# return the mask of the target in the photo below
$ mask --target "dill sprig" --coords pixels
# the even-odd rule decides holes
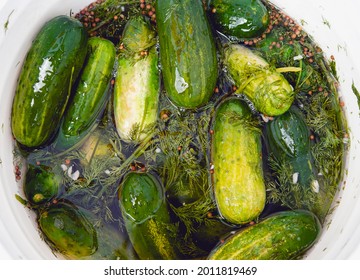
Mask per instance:
[[[298,182],[293,182],[293,177],[294,171],[291,164],[285,161],[279,161],[274,157],[270,155],[268,162],[270,169],[273,171],[270,177],[266,177],[266,181],[268,194],[267,198],[269,203],[278,203],[283,206],[287,207],[291,209],[302,209],[313,210],[315,204],[317,203],[316,194],[310,187],[301,186]],[[273,180],[272,178],[277,178],[277,180]]]
[[[171,208],[182,224],[185,228],[185,239],[189,242],[188,246],[193,247],[190,243],[192,233],[196,230],[196,226],[204,222],[209,212],[214,212],[216,208],[211,196],[211,190],[209,180],[209,151],[210,141],[209,134],[214,104],[209,105],[201,111],[180,111],[165,102],[163,105],[169,113],[170,117],[165,121],[159,119],[158,126],[158,136],[154,138],[153,146],[146,153],[151,162],[147,162],[147,167],[156,171],[162,179],[169,203]]]
[[[213,212],[217,209],[211,196],[211,191],[209,188],[199,199],[191,203],[181,205],[179,208],[170,203],[172,209],[176,215],[180,218],[180,221],[184,224],[186,229],[185,238],[189,238],[194,231],[196,231],[197,225],[205,223],[208,214]]]

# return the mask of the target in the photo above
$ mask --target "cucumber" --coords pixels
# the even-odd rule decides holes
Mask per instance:
[[[156,37],[156,33],[150,25],[148,21],[142,16],[136,16],[129,19],[124,28],[122,42],[125,52],[132,54],[138,53],[147,49],[155,45],[157,41]]]
[[[76,79],[84,62],[86,54],[87,34],[81,23],[77,20],[67,16],[58,16],[46,23],[40,31],[33,42],[21,70],[12,107],[12,132],[14,137],[21,145],[29,148],[40,147],[48,143],[57,131],[69,98],[71,86]]]
[[[103,160],[112,158],[116,157],[116,153],[110,141],[111,137],[110,133],[108,131],[104,131],[100,126],[92,132],[90,134],[81,145],[78,150],[85,156],[80,159],[82,167],[89,166],[93,160]]]
[[[152,175],[148,173],[129,172],[125,177],[119,190],[119,202],[127,231],[134,248],[140,259],[146,260],[151,259],[165,259],[169,260],[182,258],[176,245],[177,243],[174,237],[178,232],[169,230],[172,227],[176,229],[171,219],[168,207],[165,198],[163,188],[157,179]]]
[[[50,167],[44,166],[45,165],[36,166],[29,164],[25,180],[23,187],[24,193],[27,199],[31,204],[36,205],[40,205],[51,200],[53,198],[58,194],[61,183],[61,177],[57,175],[52,171]]]
[[[160,50],[160,58],[162,67],[164,87],[170,100],[177,106],[191,109],[199,107],[207,103],[211,97],[216,84],[218,71],[215,45],[212,33],[201,0],[156,0],[156,18],[159,38]]]
[[[62,121],[60,129],[59,136],[57,141],[58,147],[64,148],[68,148],[74,145],[82,139],[88,132],[92,128],[98,123],[96,121],[104,108],[109,96],[109,92],[108,88],[112,77],[112,72],[114,67],[116,51],[115,47],[111,41],[97,37],[93,37],[88,40],[88,48],[86,61],[72,95]]]
[[[41,230],[49,242],[62,254],[70,258],[76,258],[89,256],[96,252],[98,247],[96,231],[92,225],[79,209],[72,204],[67,202],[60,202],[41,210],[39,215],[38,222]]]
[[[265,31],[269,24],[270,20],[269,12],[265,5],[259,0],[210,0],[210,17],[215,24],[216,28],[222,33],[226,35],[240,40],[249,39],[260,36]]]
[[[229,74],[237,87],[237,93],[246,95],[248,99],[252,102],[257,111],[269,116],[275,116],[283,114],[289,109],[293,102],[295,97],[292,87],[282,74],[271,68],[268,62],[251,50],[241,45],[235,44],[231,44],[224,49],[224,63],[227,68]]]
[[[301,111],[297,107],[293,106],[287,112],[280,116],[276,117],[271,121],[266,124],[266,132],[269,149],[269,153],[273,155],[279,162],[287,162],[291,167],[293,172],[298,174],[298,182],[302,187],[307,188],[311,187],[312,181],[315,177],[314,173],[313,160],[311,153],[310,140],[310,133]]]
[[[215,260],[282,260],[295,259],[299,257],[317,241],[321,228],[319,221],[313,213],[303,210],[297,210],[295,211],[285,211],[279,212],[270,216],[256,224],[245,228],[239,231],[227,239],[210,253],[208,259]]]
[[[160,76],[158,66],[158,54],[154,45],[156,42],[154,39],[155,33],[151,32],[150,26],[145,22],[143,18],[137,18],[127,23],[123,36],[124,38],[125,52],[119,55],[116,80],[114,91],[114,115],[116,128],[119,135],[123,140],[128,142],[133,141],[135,142],[144,140],[148,135],[152,133],[154,125],[157,121],[160,90]],[[138,51],[139,47],[151,47],[140,51],[147,51],[147,54],[140,55]]]
[[[114,109],[115,123],[117,131],[122,140],[127,141],[141,141],[147,137],[152,131],[153,126],[156,122],[158,114],[158,108],[160,89],[160,79],[158,67],[158,55],[154,46],[144,58],[132,57],[119,57],[118,69],[114,91]]]
[[[229,222],[235,224],[244,224],[249,222],[258,217],[265,205],[266,196],[262,165],[262,155],[261,134],[259,129],[254,125],[255,121],[249,108],[245,101],[235,98],[229,98],[220,104],[216,111],[214,119],[214,134],[211,146],[211,156],[214,167],[212,178],[214,194],[218,209],[223,218]]]

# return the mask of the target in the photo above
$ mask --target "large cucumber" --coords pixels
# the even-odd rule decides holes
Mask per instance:
[[[80,71],[86,56],[87,33],[80,22],[68,16],[58,16],[46,23],[36,37],[27,55],[21,71],[13,103],[12,112],[12,131],[15,138],[22,145],[30,148],[41,146],[47,143],[57,130],[62,116],[69,98],[71,86],[76,79]]]
[[[125,52],[121,53],[118,60],[118,66],[115,86],[114,91],[114,113],[116,128],[121,138],[125,141],[140,141],[150,134],[158,116],[158,106],[160,90],[160,79],[158,65],[158,55],[155,46],[155,35],[148,23],[145,22],[143,18],[134,18],[127,23],[123,36],[123,40],[125,48]],[[138,51],[143,51],[142,56]]]
[[[75,89],[64,115],[60,130],[58,141],[60,147],[67,148],[75,144],[82,139],[87,132],[96,124],[96,120],[104,107],[109,95],[108,90],[115,61],[115,57],[116,53],[114,45],[111,41],[97,37],[94,37],[88,40],[88,51],[85,65],[80,75],[80,78],[75,86]]]
[[[176,231],[171,231],[170,228],[176,229],[172,223],[167,204],[165,200],[164,191],[161,185],[155,177],[148,173],[142,173],[130,172],[124,179],[119,192],[119,201],[127,232],[135,250],[140,259],[180,259],[181,255],[176,245],[177,243],[175,239]]]
[[[159,37],[160,51],[160,55],[165,89],[170,99],[175,105],[186,108],[195,108],[206,104],[209,100],[214,90],[217,78],[217,60],[215,46],[211,29],[207,20],[201,0],[156,0],[156,17]]]
[[[279,212],[254,225],[248,227],[236,233],[230,237],[222,244],[215,248],[209,256],[209,259],[216,260],[280,260],[295,259],[299,257],[309,248],[314,244],[320,232],[321,228],[320,224],[316,216],[310,212],[303,210],[297,210],[295,211],[287,211]]]
[[[249,222],[259,216],[265,205],[265,200],[266,196],[262,165],[261,142],[261,134],[259,129],[255,126],[251,111],[245,102],[236,98],[231,98],[226,100],[217,108],[214,121],[214,135],[212,141],[211,151],[214,170],[212,177],[215,197],[219,212],[227,221],[236,224],[243,224]]]
[[[270,19],[269,13],[265,5],[259,0],[211,0],[210,3],[211,11],[210,15],[219,31],[228,36],[234,37],[238,39],[244,39],[253,38],[261,35],[269,25]]]

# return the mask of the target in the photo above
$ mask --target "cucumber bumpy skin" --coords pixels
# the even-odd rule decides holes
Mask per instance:
[[[320,222],[314,214],[308,211],[302,210],[296,210],[294,211],[285,211],[276,213],[270,216],[256,224],[245,228],[232,235],[210,253],[208,259],[215,260],[284,260],[295,259],[299,257],[316,242],[321,230]]]
[[[245,94],[253,104],[257,111],[268,116],[275,116],[283,114],[290,108],[294,101],[295,95],[292,87],[282,74],[271,68],[267,61],[248,48],[238,44],[231,44],[224,49],[224,62],[230,76],[233,80],[238,89],[237,89],[236,93]]]
[[[216,111],[214,121],[214,135],[212,141],[211,150],[212,162],[214,166],[212,177],[215,198],[219,212],[228,222],[235,224],[244,224],[249,222],[258,217],[262,211],[265,205],[266,196],[262,165],[261,152],[261,134],[259,128],[255,127],[251,111],[245,102],[236,98],[229,98],[221,103]]]
[[[129,20],[125,27],[123,34],[123,43],[125,50],[119,55],[117,73],[114,91],[114,115],[117,132],[122,139],[127,142],[135,142],[142,141],[153,132],[153,128],[157,120],[160,91],[160,75],[158,65],[158,54],[155,46],[156,40],[156,34],[149,24],[145,21],[143,17],[136,17]],[[141,55],[141,51],[146,52],[146,55]]]
[[[96,126],[97,120],[104,108],[109,96],[109,87],[115,62],[116,51],[115,47],[111,41],[101,38],[93,37],[88,40],[88,52],[85,64],[82,70],[78,81],[76,84],[63,118],[60,129],[59,135],[57,141],[57,146],[66,149],[81,141],[88,132]]]
[[[156,18],[158,30],[160,49],[160,58],[162,67],[164,86],[170,100],[176,105],[180,107],[192,109],[200,107],[206,104],[211,97],[216,84],[218,72],[215,44],[212,32],[205,13],[201,0],[156,0]]]
[[[119,202],[128,235],[139,258],[143,260],[162,259],[170,260],[181,259],[182,256],[176,245],[177,243],[173,232],[169,230],[173,222],[171,219],[169,210],[165,198],[163,188],[160,183],[153,175],[146,173],[131,172],[126,175],[122,184],[119,190]]]
[[[149,51],[147,56],[143,58],[129,57],[123,57],[119,58],[118,68],[114,92],[114,110],[116,129],[122,140],[129,142],[134,141],[143,141],[152,131],[152,127],[156,122],[158,114],[158,107],[160,91],[160,81],[158,65],[158,55],[154,46]]]
[[[21,70],[12,107],[12,115],[11,122],[13,135],[17,142],[26,147],[31,148],[40,147],[48,143],[56,133],[67,104],[70,94],[70,88],[75,81],[80,71],[85,59],[86,54],[87,34],[81,23],[77,20],[67,16],[58,16],[46,23],[40,31],[33,42]]]
[[[78,258],[92,255],[98,250],[98,244],[97,235],[93,226],[77,207],[70,203],[64,202],[59,202],[41,210],[38,220],[40,228],[46,237],[55,247],[62,254],[70,258]]]

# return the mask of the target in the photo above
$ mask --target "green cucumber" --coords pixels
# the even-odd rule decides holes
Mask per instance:
[[[211,97],[216,84],[218,71],[215,45],[211,29],[207,20],[201,0],[156,0],[156,18],[159,38],[160,50],[160,58],[162,67],[164,86],[169,98],[175,105],[186,108],[197,108],[207,103]]]
[[[210,0],[210,16],[216,27],[222,34],[239,39],[249,39],[260,36],[265,31],[269,24],[270,20],[269,12],[265,5],[259,0]]]
[[[292,87],[282,74],[271,68],[267,61],[249,49],[241,45],[235,44],[231,44],[225,48],[224,55],[224,63],[237,88],[237,93],[245,94],[259,112],[269,116],[274,116],[283,114],[289,109],[293,102],[295,97]]]
[[[298,183],[305,188],[309,188],[314,178],[314,174],[313,159],[311,154],[310,139],[310,133],[301,111],[293,105],[287,112],[280,116],[275,117],[273,121],[269,121],[266,125],[266,132],[269,149],[269,153],[273,155],[279,162],[287,162],[291,167],[293,172],[298,174]]]
[[[282,260],[295,259],[299,257],[317,241],[321,228],[319,221],[313,213],[303,210],[297,210],[295,211],[285,211],[274,214],[261,221],[257,224],[244,228],[228,238],[211,252],[208,258],[212,260]]]
[[[118,59],[118,64],[117,73],[114,91],[114,115],[116,128],[122,140],[135,142],[144,140],[153,130],[154,125],[157,121],[160,90],[160,76],[158,66],[158,55],[155,45],[155,34],[148,23],[141,17],[129,21],[126,26],[123,36],[125,51],[121,53]],[[145,47],[150,49],[140,49]],[[138,51],[143,51],[143,55]]]
[[[150,48],[155,45],[157,41],[156,37],[156,33],[145,18],[141,16],[137,16],[129,19],[124,28],[123,33],[122,43],[125,51],[132,54],[141,52]]]
[[[23,187],[24,193],[29,202],[34,205],[40,205],[51,200],[53,198],[58,194],[61,183],[61,177],[57,175],[52,171],[50,167],[44,166],[45,165],[35,166],[29,163],[28,169],[26,173],[26,178]]]
[[[62,148],[68,148],[74,145],[81,140],[96,123],[96,120],[101,113],[109,96],[108,88],[112,77],[112,73],[115,61],[116,50],[112,42],[108,40],[96,37],[91,37],[88,42],[88,48],[86,61],[72,95],[62,121],[59,134],[58,143]]]
[[[146,260],[151,259],[165,259],[169,260],[182,258],[176,245],[177,243],[174,236],[178,232],[169,230],[172,226],[175,228],[170,216],[170,213],[165,198],[163,188],[158,180],[152,175],[148,173],[129,172],[125,177],[121,185],[119,192],[119,202],[127,231],[134,248],[140,259]]]
[[[96,231],[92,225],[79,209],[72,204],[67,202],[60,202],[47,207],[49,208],[42,209],[39,215],[38,222],[41,230],[51,244],[53,244],[58,251],[69,258],[76,258],[89,256],[95,253],[98,247]]]
[[[36,37],[27,55],[21,71],[12,107],[12,130],[14,137],[21,145],[31,148],[42,146],[48,143],[55,134],[59,126],[69,98],[71,86],[76,79],[84,62],[86,54],[87,34],[81,23],[77,20],[67,16],[58,16],[46,23]]]
[[[253,125],[255,123],[248,105],[242,100],[235,98],[231,98],[222,102],[217,109],[214,119],[214,133],[211,146],[211,151],[212,163],[214,168],[212,178],[215,198],[219,212],[228,222],[235,224],[244,224],[253,220],[259,216],[265,205],[266,196],[262,165],[262,155],[261,134],[259,128]]]

